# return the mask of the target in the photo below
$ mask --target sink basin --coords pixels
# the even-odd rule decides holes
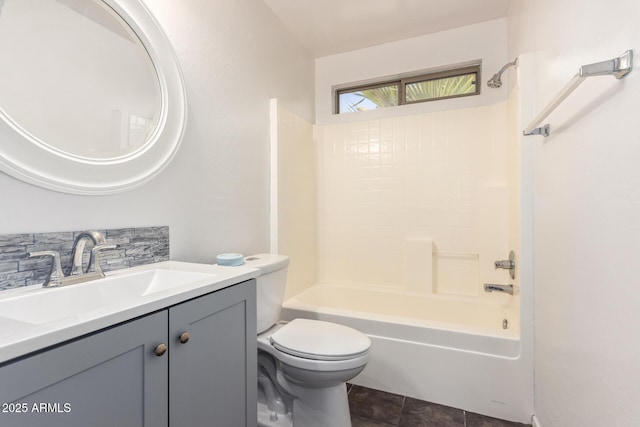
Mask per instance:
[[[0,300],[0,316],[14,320],[31,324],[41,324],[69,317],[81,317],[83,314],[120,304],[135,303],[147,296],[181,286],[207,279],[214,281],[218,275],[211,273],[203,273],[187,271],[160,269],[153,269],[142,272],[119,274],[80,284],[48,289],[42,288],[26,293]]]
[[[110,273],[106,278],[54,288],[45,288],[35,285],[0,292],[0,364],[4,362],[152,313],[170,309],[189,300],[208,294],[214,294],[226,288],[256,278],[260,270],[247,266],[234,267],[174,261],[163,261],[155,263],[137,266]]]

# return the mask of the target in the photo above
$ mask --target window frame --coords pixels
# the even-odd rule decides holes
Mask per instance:
[[[355,92],[362,90],[379,88],[380,87],[396,85],[397,89],[398,97],[396,106],[416,104],[455,98],[479,95],[481,94],[481,62],[475,64],[442,70],[409,75],[398,78],[392,78],[380,80],[365,84],[343,85],[334,89],[334,115],[348,114],[350,112],[340,112],[340,94]],[[462,76],[468,74],[475,74],[475,91],[473,92],[420,100],[410,101],[406,101],[406,85],[408,84],[431,81],[445,78]]]

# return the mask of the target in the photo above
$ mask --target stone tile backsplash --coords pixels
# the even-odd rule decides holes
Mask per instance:
[[[53,250],[60,253],[63,270],[67,273],[71,267],[71,251],[74,240],[77,234],[85,230],[66,232],[0,235],[0,291],[28,285],[42,283],[50,272],[52,260],[48,258],[28,258],[27,253],[44,250]],[[103,272],[169,260],[169,226],[164,226],[154,227],[129,228],[102,230],[108,244],[117,244],[118,248],[114,250],[107,250],[101,253]],[[84,254],[84,266],[88,263],[91,244],[89,241]]]

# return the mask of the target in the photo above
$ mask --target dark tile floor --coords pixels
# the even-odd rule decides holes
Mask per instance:
[[[349,404],[351,415],[352,427],[523,427],[527,425],[493,418],[449,407],[355,385],[348,385]]]

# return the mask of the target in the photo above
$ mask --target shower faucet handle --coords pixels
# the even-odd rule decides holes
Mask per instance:
[[[495,268],[505,269],[509,270],[515,267],[514,262],[515,261],[507,260],[498,260],[500,261],[495,261]]]
[[[515,279],[515,254],[513,250],[509,252],[509,256],[508,260],[499,260],[494,262],[495,269],[499,269],[497,268],[509,270],[509,272],[511,279]]]

